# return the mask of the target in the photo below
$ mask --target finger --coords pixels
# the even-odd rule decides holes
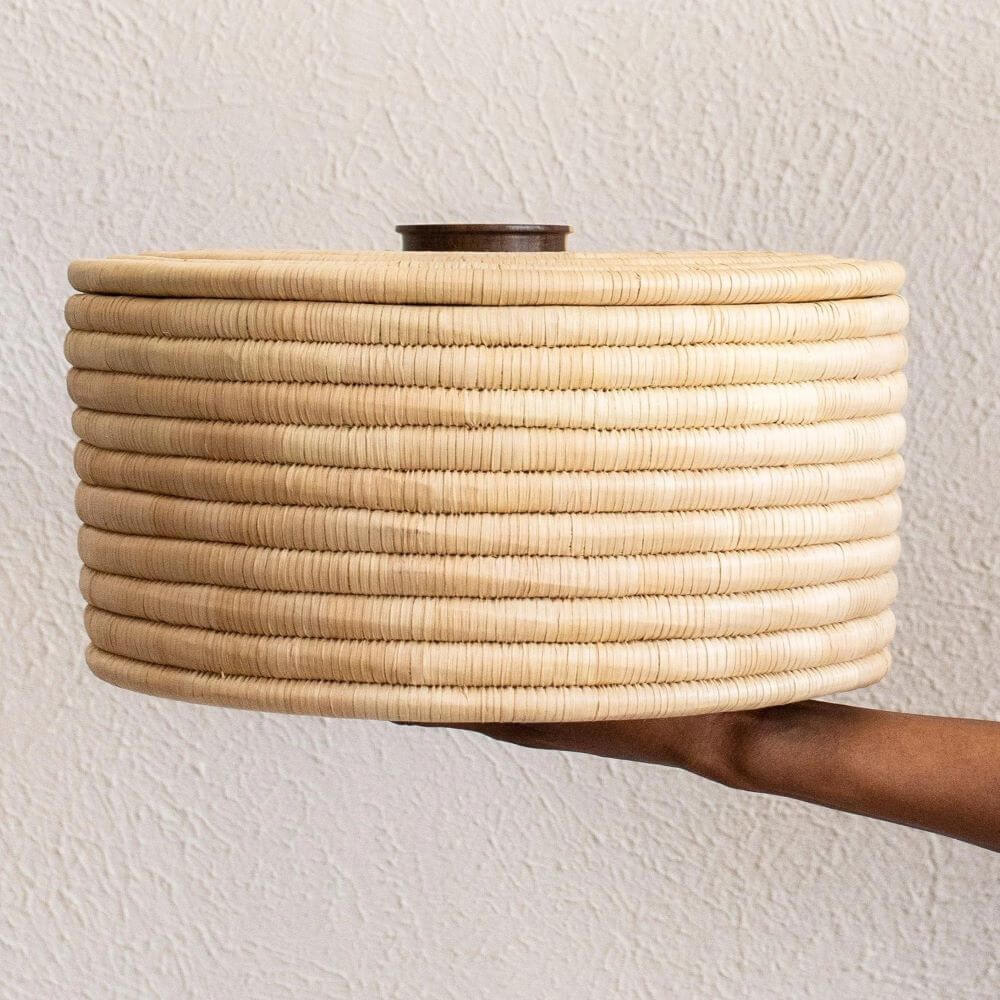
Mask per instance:
[[[621,740],[622,723],[484,723],[420,724],[440,728],[446,728],[478,733],[494,740],[527,748],[589,753],[605,756],[617,756]]]
[[[398,722],[399,725],[427,728],[440,728],[478,733],[499,741],[532,748],[559,749],[572,749],[573,734],[567,730],[574,730],[582,727],[573,724],[513,723],[444,723]]]

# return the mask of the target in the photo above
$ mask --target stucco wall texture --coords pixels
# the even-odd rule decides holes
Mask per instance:
[[[727,1],[723,2],[423,2],[9,0],[0,12],[2,398],[2,641],[0,993],[3,997],[365,998],[988,998],[1000,991],[1000,857],[940,838],[780,800],[737,794],[674,771],[502,747],[468,734],[201,708],[122,693],[91,678],[83,663],[62,307],[67,259],[143,249],[212,246],[397,247],[394,223],[441,220],[570,222],[573,248],[774,248],[902,259],[912,314],[905,530],[895,670],[879,687],[849,696],[854,703],[940,713],[1000,717],[1000,571],[996,303],[999,30],[994,2]]]

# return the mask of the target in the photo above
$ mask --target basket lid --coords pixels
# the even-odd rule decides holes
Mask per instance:
[[[80,292],[117,295],[323,301],[363,303],[505,306],[510,305],[668,305],[802,302],[893,294],[900,289],[905,273],[898,263],[882,260],[839,259],[833,256],[765,251],[658,251],[564,252],[568,225],[493,224],[399,225],[404,251],[212,250],[147,253],[73,262],[69,270],[70,283]]]

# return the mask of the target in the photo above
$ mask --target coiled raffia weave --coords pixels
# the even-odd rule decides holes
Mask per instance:
[[[89,665],[98,676],[126,688],[199,702],[278,711],[422,721],[565,721],[693,714],[789,702],[873,683],[889,666],[902,460],[906,309],[898,264],[775,253],[594,254],[213,252],[127,256],[72,264],[66,348],[79,444],[76,459]]]

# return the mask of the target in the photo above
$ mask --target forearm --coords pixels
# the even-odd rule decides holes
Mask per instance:
[[[592,723],[490,724],[461,726],[525,747],[576,752],[682,768],[738,789],[790,797],[844,811],[934,831],[1000,852],[1000,723],[877,711],[824,702],[807,702],[768,709],[692,717]]]
[[[724,726],[714,750],[702,746],[684,766],[738,788],[790,797],[854,813],[938,832],[1000,851],[1000,724],[976,720],[951,719],[876,711],[829,703],[808,702],[750,713],[735,713]]]

